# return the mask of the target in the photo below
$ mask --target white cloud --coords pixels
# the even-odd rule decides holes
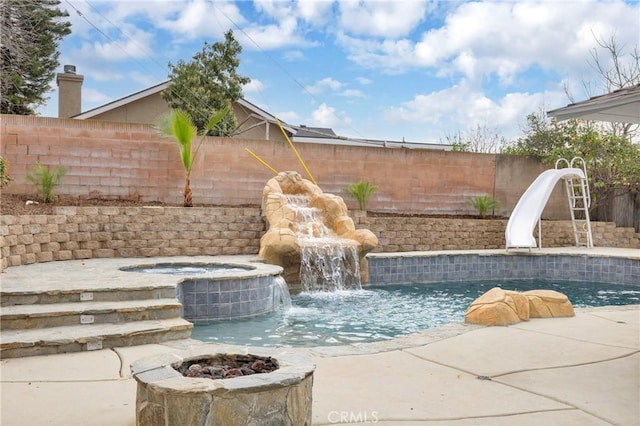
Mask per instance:
[[[340,93],[340,97],[341,96],[349,98],[363,98],[367,97],[359,90],[355,89],[347,89]]]
[[[331,18],[331,10],[333,6],[333,2],[325,0],[297,0],[297,11],[301,19],[313,26],[320,27],[326,25]]]
[[[82,95],[82,101],[94,106],[103,104],[108,102],[112,100],[112,98],[105,94],[97,90],[92,89],[88,88],[83,90]]]
[[[112,70],[93,66],[87,66],[83,67],[78,67],[78,73],[85,75],[85,79],[91,78],[97,82],[120,82],[125,79],[125,75],[120,72],[113,72]],[[85,90],[83,87],[83,91]]]
[[[299,121],[300,116],[297,112],[293,111],[282,111],[284,112],[277,113],[276,116],[277,117],[281,120],[286,122],[290,124],[294,124]]]
[[[357,76],[356,81],[362,85],[368,85],[372,83],[373,81],[370,79],[363,77],[358,77]]]
[[[293,16],[294,12],[292,8],[293,4],[289,2],[278,1],[272,0],[254,0],[253,3],[256,10],[264,14],[277,19],[284,19]]]
[[[181,3],[179,9],[164,9],[167,13],[157,16],[153,15],[149,16],[153,21],[155,25],[170,32],[189,39],[194,39],[200,37],[206,37],[221,38],[226,31],[236,25],[240,25],[246,22],[236,5],[231,2],[222,1],[208,2],[204,0],[195,0]]]
[[[314,95],[322,93],[326,90],[337,91],[344,85],[340,82],[328,77],[318,81],[312,85],[305,86],[305,91],[309,93]]]
[[[369,39],[362,39],[351,37],[343,32],[336,33],[336,42],[347,51],[347,57],[348,59],[365,68],[378,70],[392,73],[403,72],[410,67],[415,66],[415,47],[413,42],[409,39],[389,40],[380,41]]]
[[[350,34],[378,37],[386,37],[395,38],[408,35],[423,19],[427,11],[428,2],[415,0],[393,1],[382,1],[358,2],[351,0],[343,0],[338,2],[339,8],[339,19],[342,30]]]
[[[337,33],[337,41],[347,52],[348,58],[363,67],[380,69],[390,72],[402,72],[412,68],[435,68],[440,76],[455,74],[463,75],[470,79],[483,79],[493,74],[507,85],[514,81],[515,76],[535,65],[546,70],[555,70],[559,63],[585,72],[589,50],[597,46],[594,36],[606,37],[614,33],[622,44],[635,45],[638,41],[640,5],[620,1],[604,2],[583,1],[563,2],[483,2],[464,3],[449,12],[442,26],[425,30],[418,41],[406,38],[380,40],[353,37],[346,32]]]
[[[238,40],[245,38],[245,34],[251,39],[242,43],[245,46],[249,49],[254,49],[259,48],[265,50],[269,50],[289,46],[313,46],[314,43],[305,41],[297,32],[298,28],[296,18],[292,16],[283,19],[276,24],[262,25],[251,24],[243,29],[243,34],[238,34]]]
[[[420,125],[430,129],[431,139],[453,129],[460,130],[472,129],[479,125],[488,125],[493,128],[502,129],[506,138],[514,138],[519,132],[519,127],[523,118],[530,113],[538,111],[545,106],[545,102],[562,103],[564,96],[560,88],[543,93],[528,93],[512,92],[493,100],[489,98],[480,90],[476,89],[465,80],[450,88],[426,94],[420,94],[399,106],[389,108],[386,115],[389,121],[396,127]]]
[[[296,61],[304,59],[304,54],[302,51],[298,50],[294,50],[292,51],[288,51],[283,54],[283,59],[287,61]]]
[[[342,125],[348,120],[339,118],[335,109],[335,108],[329,106],[324,103],[322,103],[317,109],[312,112],[311,122],[310,125],[320,127],[327,127],[331,128]]]
[[[132,80],[141,84],[146,87],[149,87],[165,80],[162,78],[160,82],[157,77],[150,73],[141,72],[137,71],[130,71],[129,76]]]
[[[251,79],[250,83],[247,84],[243,86],[243,91],[247,93],[252,93],[259,92],[263,91],[266,87],[266,85],[261,81],[257,79]]]
[[[154,35],[147,32],[136,30],[130,30],[128,36],[116,39],[95,41],[92,43],[84,43],[80,49],[79,55],[85,57],[89,57],[96,61],[110,63],[119,62],[129,60],[145,59],[154,53],[151,44]]]

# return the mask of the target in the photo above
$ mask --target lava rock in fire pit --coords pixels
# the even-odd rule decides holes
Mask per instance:
[[[217,355],[213,357],[203,358],[186,361],[174,368],[185,377],[190,377],[216,379],[225,379],[263,373],[269,373],[279,368],[277,361],[269,357],[262,357],[254,355],[244,355],[231,354],[227,355]]]

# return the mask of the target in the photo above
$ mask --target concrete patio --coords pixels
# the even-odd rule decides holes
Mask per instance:
[[[640,305],[578,309],[575,318],[538,319],[508,327],[482,327],[457,324],[384,342],[347,346],[304,349],[273,349],[275,357],[280,352],[305,353],[316,365],[313,390],[313,420],[316,425],[345,424],[424,425],[636,425],[640,423]],[[179,350],[204,343],[193,340],[180,340],[166,343],[66,354],[1,360],[1,409],[0,422],[3,426],[34,425],[135,425],[136,382],[131,378],[129,367],[132,362],[148,355]],[[211,351],[228,350],[229,346],[211,345]]]

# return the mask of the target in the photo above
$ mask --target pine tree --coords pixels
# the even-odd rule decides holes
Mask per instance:
[[[49,85],[59,64],[58,43],[67,35],[71,33],[71,24],[67,19],[68,13],[59,9],[60,0],[1,0],[0,5],[0,55],[1,59],[0,80],[0,113],[27,115],[35,114],[35,109],[46,102],[46,93],[51,89]]]
[[[243,49],[233,35],[233,31],[229,30],[225,34],[225,41],[212,44],[205,42],[202,51],[195,54],[190,62],[180,60],[174,65],[169,63],[170,74],[168,87],[163,91],[162,96],[172,109],[179,109],[184,111],[191,117],[199,132],[205,129],[212,112],[222,110],[243,96],[242,86],[250,82],[248,77],[241,76],[237,72],[240,62],[238,57]],[[237,127],[233,114],[229,113],[210,134],[217,135],[228,135]]]

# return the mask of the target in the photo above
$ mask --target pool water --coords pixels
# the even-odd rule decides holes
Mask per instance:
[[[474,282],[454,282],[434,284],[416,284],[370,287],[365,290],[292,294],[292,307],[263,316],[240,320],[210,322],[205,324],[196,324],[191,337],[202,341],[257,346],[280,346],[285,347],[326,346],[386,340],[450,323],[464,321],[464,312],[470,303],[489,289],[496,287],[518,291],[523,291],[542,288],[560,291],[568,296],[574,307],[640,304],[640,286],[619,285],[599,283],[563,282],[532,280],[516,280],[512,281]]]

